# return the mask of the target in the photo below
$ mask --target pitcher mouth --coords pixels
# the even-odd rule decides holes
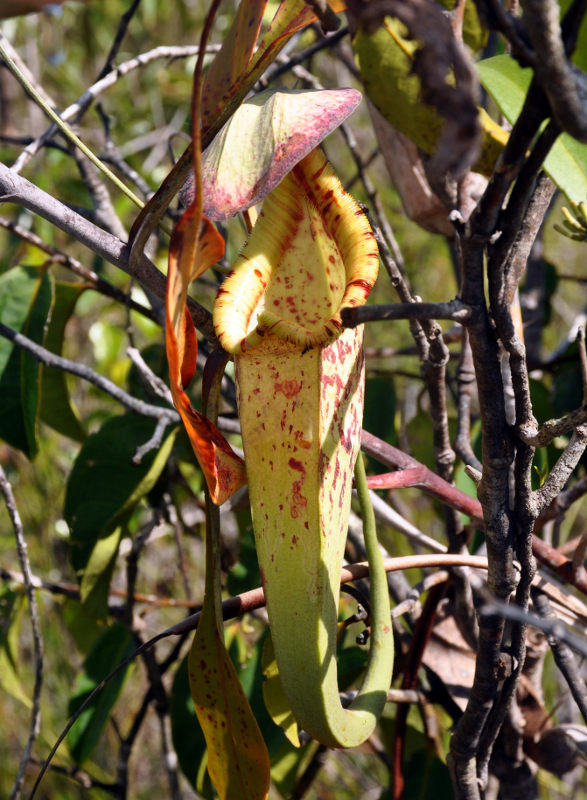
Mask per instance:
[[[377,277],[378,255],[375,239],[368,222],[358,205],[344,190],[334,171],[320,150],[316,149],[300,162],[267,197],[249,239],[235,263],[233,270],[221,286],[214,308],[215,331],[224,349],[233,354],[242,353],[252,348],[271,349],[277,345],[260,344],[270,336],[301,349],[327,345],[339,337],[343,329],[340,313],[344,307],[363,305]]]

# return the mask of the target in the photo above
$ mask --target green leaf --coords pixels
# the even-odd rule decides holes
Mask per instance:
[[[494,100],[508,121],[513,124],[519,115],[532,77],[532,69],[522,68],[510,55],[500,55],[481,61],[476,65],[482,83]],[[587,199],[587,144],[580,143],[564,132],[555,143],[544,163],[544,168],[556,185],[572,202],[578,203]]]
[[[178,668],[175,675],[170,696],[170,716],[172,737],[175,751],[178,757],[179,764],[184,774],[197,792],[207,797],[211,797],[212,786],[207,771],[200,768],[206,757],[206,741],[196,715],[191,695],[188,676],[188,657],[186,656]]]
[[[221,800],[229,800],[238,797],[242,800],[264,800],[267,796],[269,785],[269,758],[263,738],[239,680],[237,673],[225,647],[222,633],[217,624],[213,597],[206,591],[203,609],[190,652],[188,662],[191,693],[198,718],[206,739],[208,750],[208,771]]]
[[[88,612],[98,617],[105,611],[108,600],[108,591],[122,537],[122,527],[118,526],[110,533],[100,537],[96,543],[84,570],[80,584],[80,594],[81,600]]]
[[[18,651],[19,625],[24,603],[24,594],[20,592],[15,592],[5,585],[0,591],[0,688],[27,707],[31,708],[31,701],[22,685],[17,671],[18,661],[16,655]]]
[[[250,509],[245,510],[237,512],[237,520],[240,532],[238,560],[232,568],[227,577],[227,589],[232,596],[254,588],[261,583],[260,574],[251,520]]]
[[[109,538],[141,499],[152,489],[167,462],[178,428],[168,434],[160,448],[145,455],[139,465],[132,462],[137,447],[149,440],[154,431],[156,421],[128,414],[109,419],[97,433],[87,438],[79,453],[69,477],[66,492],[64,515],[70,529],[71,555],[74,568],[83,574],[82,583],[86,602],[96,588],[100,588],[94,608],[96,614],[105,609],[105,587],[103,577],[107,574],[117,549],[116,538]]]
[[[572,62],[585,72],[587,71],[587,16],[583,15],[582,22],[579,31],[575,50],[571,58]],[[572,0],[559,0],[559,5],[562,18],[569,8]]]
[[[262,658],[262,664],[265,681],[263,685],[263,695],[267,711],[274,723],[282,728],[289,742],[296,748],[300,748],[299,731],[298,726],[284,691],[277,666],[270,634],[268,634],[264,642]]]
[[[38,285],[40,275],[39,271],[22,267],[16,267],[0,275],[0,318],[5,325],[19,332],[23,331]],[[15,347],[9,340],[0,337],[0,376],[3,374],[11,354]]]
[[[413,727],[408,725],[407,732],[406,757],[404,769],[404,796],[417,800],[454,800],[454,791],[447,766],[435,753],[424,735]]]
[[[80,603],[74,602],[70,603],[65,603],[62,608],[63,618],[69,632],[73,638],[76,648],[81,654],[86,655],[90,652],[100,634],[104,629],[104,623],[89,613],[85,606]]]
[[[23,451],[30,459],[34,459],[38,451],[37,434],[37,423],[39,408],[39,386],[40,364],[34,357],[6,340],[0,340],[0,395],[2,399],[0,406],[0,437],[14,447]],[[45,269],[18,267],[0,276],[0,317],[4,323],[38,343],[43,344],[46,323],[50,312],[53,298],[52,280]]]
[[[83,672],[78,679],[69,703],[69,712],[72,716],[85,699],[104,677],[118,664],[131,654],[136,648],[131,634],[122,624],[116,623],[101,634],[84,663]],[[112,678],[82,713],[70,731],[67,738],[70,751],[77,764],[81,764],[88,758],[98,741],[101,735],[110,713],[119,695],[131,665],[129,664]]]
[[[397,445],[397,438],[395,427],[396,397],[393,376],[367,376],[365,388],[364,425],[365,429],[371,432],[376,436],[392,445]]]
[[[58,432],[77,441],[85,440],[86,434],[72,407],[66,380],[66,376],[63,370],[44,366],[42,373],[40,419]],[[87,288],[86,284],[55,282],[55,297],[50,322],[45,339],[45,348],[61,356],[66,325],[80,296]]]

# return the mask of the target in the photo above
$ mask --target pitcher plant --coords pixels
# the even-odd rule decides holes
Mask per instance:
[[[353,470],[359,451],[362,422],[364,380],[363,329],[343,330],[340,317],[341,308],[363,304],[377,276],[378,254],[374,236],[361,209],[343,189],[335,173],[318,148],[303,159],[265,199],[258,220],[231,273],[222,284],[214,308],[214,326],[222,347],[235,356],[239,411],[254,530],[275,655],[283,687],[297,721],[312,736],[328,746],[352,747],[368,737],[381,711],[391,679],[393,637],[391,631],[387,586],[374,603],[370,662],[361,692],[349,710],[343,709],[339,700],[335,652],[340,576],[350,508]]]
[[[363,328],[343,330],[340,310],[364,303],[377,277],[378,253],[373,233],[360,207],[344,190],[332,167],[316,144],[355,108],[361,97],[354,89],[309,93],[271,93],[266,107],[257,97],[243,105],[228,122],[237,136],[225,129],[203,171],[199,158],[198,103],[194,103],[194,181],[191,203],[174,230],[170,251],[167,303],[167,345],[173,393],[214,502],[219,504],[248,481],[254,531],[274,650],[282,686],[297,723],[314,738],[331,747],[355,747],[370,735],[382,710],[392,675],[393,645],[387,585],[376,538],[362,461],[359,455],[364,385]],[[264,199],[258,218],[229,276],[220,287],[213,311],[214,330],[223,349],[234,356],[239,414],[245,458],[245,466],[212,423],[192,408],[185,390],[195,371],[196,335],[186,304],[189,283],[222,256],[223,243],[207,216],[222,220]],[[215,592],[207,578],[205,628],[200,625],[190,653],[190,686],[217,777],[213,780],[222,797],[232,796],[226,786],[240,782],[247,797],[265,796],[266,787],[250,788],[265,756],[259,748],[259,734],[247,715],[255,752],[237,752],[240,739],[225,731],[232,726],[235,732],[246,714],[227,656],[222,655],[218,581]],[[371,641],[368,665],[361,689],[349,709],[341,707],[337,679],[336,649],[340,572],[345,544],[355,464],[364,522],[366,548],[371,567]],[[223,152],[235,159],[233,141],[244,164],[250,154],[251,169],[226,169],[234,184],[222,179],[221,210],[215,212],[213,184],[223,166]],[[210,714],[211,692],[205,689],[198,664],[205,664],[206,682],[224,709],[220,715]],[[212,651],[218,654],[217,679],[207,658]],[[299,121],[316,120],[304,130]],[[231,673],[229,692],[223,676]]]

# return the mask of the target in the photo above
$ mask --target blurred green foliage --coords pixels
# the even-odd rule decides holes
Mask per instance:
[[[61,593],[40,591],[45,660],[41,734],[35,753],[44,759],[80,696],[135,645],[169,626],[201,602],[203,561],[201,479],[184,436],[179,436],[169,460],[167,451],[151,452],[140,467],[132,467],[127,457],[154,432],[152,421],[122,416],[120,406],[91,385],[61,374],[57,380],[1,338],[0,462],[14,486],[34,573],[61,587]],[[157,375],[167,380],[160,327],[93,290],[71,289],[72,273],[55,262],[47,269],[38,249],[0,228],[0,314],[2,321],[96,369],[137,397],[159,403],[125,353],[129,344],[139,349]],[[103,95],[79,125],[79,136],[99,154],[105,149],[104,119],[114,144],[154,191],[187,143],[193,59],[159,60],[129,73]],[[99,75],[128,1],[68,3],[61,12],[6,21],[2,26],[58,109],[75,101]],[[295,751],[271,721],[261,701],[261,625],[247,617],[232,626],[233,654],[248,695],[271,745],[275,798],[289,796],[294,784],[324,757],[328,768],[318,772],[306,797],[354,800],[380,788],[383,799],[390,775],[384,752],[318,753],[314,743]],[[368,326],[365,428],[433,466],[430,414],[407,322]],[[563,343],[569,324],[585,302],[577,288],[584,277],[584,248],[556,233],[548,221],[543,238],[550,282],[544,307],[543,354],[561,350],[561,356],[532,375],[533,400],[540,420],[565,413],[582,402],[575,343]],[[97,780],[114,783],[119,740],[129,735],[149,689],[143,665],[137,665],[125,682],[113,683],[56,758],[57,769],[46,776],[40,796],[62,800],[89,797],[82,785],[60,773],[81,764]],[[0,587],[0,706],[8,734],[0,738],[0,796],[8,796],[26,738],[32,670],[30,631],[20,582],[5,576]],[[407,219],[378,157],[369,172],[403,253],[413,292],[430,301],[451,299],[457,292],[453,246]],[[157,647],[158,662],[170,659],[165,682],[183,796],[213,797],[203,764],[204,748],[190,703],[184,653],[171,641]],[[143,0],[126,33],[116,64],[159,45],[196,45],[207,3],[196,0],[177,3]],[[129,796],[138,799],[169,795],[161,747],[161,719],[150,705],[130,756]],[[90,213],[91,199],[70,154],[57,148],[57,139],[28,164],[23,174],[50,194]],[[47,123],[4,70],[0,76],[3,109],[0,160],[11,165],[25,142],[45,129]],[[224,562],[227,590],[231,595],[259,584],[248,510],[226,517]],[[450,797],[447,769],[410,717],[407,770],[409,797]],[[43,220],[8,203],[0,211],[124,291],[131,289],[129,278]],[[72,597],[79,582],[76,570],[85,565],[97,540],[117,534],[103,570],[99,609]],[[441,507],[414,490],[394,497],[395,506],[428,535],[443,534]],[[152,598],[135,603],[133,638],[121,621],[132,553],[141,555],[135,590]],[[0,507],[0,567],[17,570],[12,530],[4,506]],[[324,148],[347,181],[357,173],[339,133],[332,134]],[[351,120],[365,158],[377,146],[365,108]],[[570,514],[555,533],[561,542],[584,531],[585,511]],[[236,3],[225,3],[215,23],[214,41],[220,42],[232,19]],[[113,205],[128,230],[136,212],[128,200],[111,191]],[[565,442],[554,442],[536,463],[537,480],[560,453]],[[229,261],[243,242],[243,230],[235,220],[227,225]],[[372,294],[374,303],[395,300],[384,274]],[[352,673],[358,649],[347,635],[341,662]],[[202,281],[196,289],[198,299],[209,308],[216,286]],[[154,245],[153,260],[164,272],[167,245],[163,238]],[[315,60],[331,85],[337,70],[323,54]],[[83,559],[71,559],[71,547],[78,539],[89,545]],[[456,348],[449,363],[449,390],[456,391]],[[404,538],[388,530],[398,553],[409,549]],[[556,676],[550,671],[547,691],[556,696]],[[352,191],[361,202],[369,200],[358,182]],[[111,797],[113,793],[94,787],[91,798]],[[382,723],[382,737],[388,740],[393,719]],[[459,487],[474,491],[461,469]],[[550,784],[543,796],[566,796]],[[301,42],[309,45],[316,33],[304,32]],[[558,199],[549,219],[560,219]],[[155,520],[152,538],[140,538]],[[233,413],[227,399],[221,413]],[[115,594],[106,591],[110,577]],[[345,84],[355,80],[345,71]]]

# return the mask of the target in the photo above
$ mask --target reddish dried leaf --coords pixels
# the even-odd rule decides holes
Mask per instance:
[[[246,482],[244,463],[232,450],[229,444],[215,426],[192,407],[185,389],[193,377],[196,367],[197,343],[194,326],[186,307],[187,293],[190,282],[219,260],[224,251],[224,242],[210,221],[202,217],[197,208],[192,205],[184,213],[175,228],[170,245],[168,278],[166,302],[167,317],[166,328],[166,346],[170,375],[170,385],[174,401],[183,421],[195,454],[203,472],[214,503],[221,504]]]
[[[266,2],[250,2],[242,2],[226,41],[233,41],[237,52],[234,62],[227,58],[228,46],[218,53],[208,71],[202,98],[202,127],[204,132],[210,128],[221,112],[230,107],[234,109],[295,32],[316,20],[314,12],[301,0],[281,0],[271,23],[253,55],[254,42],[245,29],[249,22],[257,35]],[[345,4],[340,0],[335,0],[330,4],[335,12],[344,10]],[[227,80],[229,73],[233,79],[231,83]],[[226,69],[226,65],[230,65],[230,71]],[[256,5],[260,6],[256,9],[251,9]]]
[[[201,115],[205,125],[211,113],[221,102],[224,96],[229,93],[242,75],[246,73],[257,40],[266,3],[258,0],[243,0],[239,6],[234,22],[224,39],[220,50],[217,54],[207,71],[202,91]]]

